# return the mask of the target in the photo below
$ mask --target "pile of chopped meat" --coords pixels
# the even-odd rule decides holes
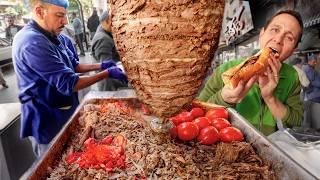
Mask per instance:
[[[247,142],[220,143],[209,146],[199,144],[195,141],[186,142],[182,142],[176,139],[172,139],[170,135],[154,133],[145,122],[145,116],[133,107],[124,101],[120,102],[115,101],[103,104],[89,104],[85,106],[82,115],[79,119],[79,127],[70,138],[61,157],[57,157],[57,159],[52,167],[48,169],[48,179],[145,179],[231,179],[276,179],[275,174],[270,165],[264,162],[255,152],[252,146]],[[110,135],[115,136],[119,134],[123,135],[126,140],[124,151],[126,157],[125,162],[125,168],[116,168],[109,172],[105,171],[105,169],[83,168],[76,164],[71,164],[67,162],[67,158],[70,154],[84,150],[84,140],[90,138],[101,140]]]

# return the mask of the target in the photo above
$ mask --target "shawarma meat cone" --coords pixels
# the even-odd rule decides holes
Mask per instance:
[[[176,113],[185,105],[191,103],[198,91],[210,65],[210,62],[218,45],[224,9],[224,0],[193,1],[189,0],[183,1],[162,0],[162,1],[153,0],[123,1],[111,0],[112,24],[112,30],[117,48],[120,54],[126,72],[128,76],[129,81],[135,90],[138,97],[153,113],[159,117],[169,117]]]

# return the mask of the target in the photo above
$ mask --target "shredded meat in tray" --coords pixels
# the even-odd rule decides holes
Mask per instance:
[[[243,142],[224,143],[220,142],[211,146],[202,145],[194,141],[188,142],[182,142],[176,139],[172,139],[170,135],[154,133],[146,124],[144,120],[144,116],[134,107],[129,103],[125,101],[114,101],[112,102],[103,102],[89,104],[85,105],[79,120],[79,126],[70,138],[62,155],[56,159],[53,167],[48,168],[48,179],[167,179],[269,179],[276,179],[274,172],[269,164],[264,162],[255,152],[253,148],[249,143]],[[112,172],[108,172],[103,169],[89,168],[81,168],[77,163],[71,164],[67,163],[66,159],[69,154],[76,152],[83,151],[83,141],[84,136],[87,138],[92,137],[98,140],[102,139],[109,135],[115,136],[121,134],[126,138],[126,143],[124,147],[124,152],[126,156],[125,167],[121,169],[115,168]],[[88,131],[88,127],[92,127],[92,130]]]

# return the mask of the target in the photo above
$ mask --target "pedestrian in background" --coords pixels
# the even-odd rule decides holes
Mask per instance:
[[[4,76],[0,67],[0,83],[4,88],[8,88],[9,87],[6,82],[4,78]]]
[[[304,88],[308,87],[310,83],[310,82],[302,68],[303,64],[301,59],[299,58],[294,58],[290,64],[294,67],[298,74],[299,78],[299,80],[301,84],[303,87]]]
[[[72,20],[73,18],[72,22],[74,29],[75,36],[76,42],[79,47],[80,51],[80,56],[85,56],[85,54],[83,44],[84,35],[83,31],[83,27],[80,19],[76,17],[78,16],[77,15],[74,11],[72,14]]]
[[[14,17],[9,17],[8,20],[8,25],[5,30],[6,34],[6,39],[8,39],[11,43],[16,33],[22,29],[22,26],[17,25],[16,26]]]
[[[315,68],[317,64],[317,56],[313,54],[309,54],[307,58],[307,64],[302,67],[308,78],[310,82],[309,87],[305,88],[304,99],[304,106],[305,110],[304,115],[304,119],[303,126],[306,127],[310,128],[319,129],[320,127],[320,118],[319,120],[320,112],[320,73],[315,70]]]
[[[89,18],[87,24],[87,28],[89,29],[90,33],[90,40],[92,40],[97,29],[99,25],[99,17],[97,13],[97,11],[94,7],[92,15]]]
[[[313,55],[315,54],[310,54],[307,59],[308,60],[307,64],[302,67],[307,77],[310,82],[309,86],[306,88],[305,95],[306,100],[314,102],[320,103],[320,73],[315,70],[315,66],[317,65],[317,56]]]
[[[95,35],[92,41],[92,54],[96,62],[102,62],[111,60],[112,61],[118,64],[118,66],[122,66],[120,59],[120,57],[116,48],[113,37],[111,31],[111,18],[108,10],[105,10],[100,17],[100,26],[99,26]],[[128,87],[129,86],[125,83],[116,79],[109,78],[105,80],[98,83],[98,89],[102,91],[115,91],[119,89]]]

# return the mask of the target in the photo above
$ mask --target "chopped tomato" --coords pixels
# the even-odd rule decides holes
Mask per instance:
[[[210,119],[221,118],[229,119],[228,118],[228,113],[226,109],[224,108],[213,108],[209,110],[208,110],[205,116]]]
[[[193,107],[191,111],[190,111],[194,118],[201,117],[205,115],[205,113],[201,108],[195,107],[194,109]]]
[[[201,143],[206,145],[210,145],[213,144],[219,140],[219,134],[218,130],[214,127],[213,126],[210,126],[203,128],[200,132],[197,138],[197,140]]]
[[[200,117],[196,118],[194,121],[193,119],[193,123],[197,125],[199,127],[199,131],[200,130],[210,125],[209,120],[207,117]]]
[[[108,106],[104,104],[103,103],[100,107],[100,112],[104,112],[102,113],[107,112],[108,108]]]
[[[89,138],[85,141],[84,146],[85,148],[83,152],[78,152],[68,155],[66,159],[67,163],[71,164],[72,163],[76,163],[82,168],[90,168],[103,169],[108,172],[112,171],[115,167],[121,168],[125,168],[125,159],[126,157],[124,153],[124,148],[121,146],[125,143],[125,139],[122,135],[118,135],[114,138],[112,142],[115,145],[110,145],[110,137],[113,137],[109,135],[101,141],[97,143],[94,138]]]
[[[78,159],[81,155],[83,153],[77,152],[75,153],[73,153],[67,156],[66,160],[68,164],[70,164],[78,160]]]
[[[141,104],[141,108],[142,112],[146,115],[150,115],[151,113],[151,112],[148,107],[144,104]]]
[[[84,147],[87,148],[94,144],[96,144],[96,140],[93,138],[88,138],[84,143]]]
[[[182,123],[177,126],[179,140],[180,139],[184,141],[188,141],[193,139],[196,138],[199,133],[199,129],[198,126],[191,122],[184,122]]]
[[[110,145],[111,144],[113,140],[113,136],[111,135],[109,135],[107,136],[100,141],[101,145],[102,144]]]
[[[219,132],[222,128],[223,129],[227,127],[230,127],[231,125],[231,123],[227,120],[223,118],[216,118],[212,120],[212,119],[209,120],[212,126],[213,125]]]
[[[221,141],[226,142],[239,141],[243,141],[244,139],[244,137],[241,131],[238,129],[234,127],[227,127],[223,129],[220,132],[220,137]]]

